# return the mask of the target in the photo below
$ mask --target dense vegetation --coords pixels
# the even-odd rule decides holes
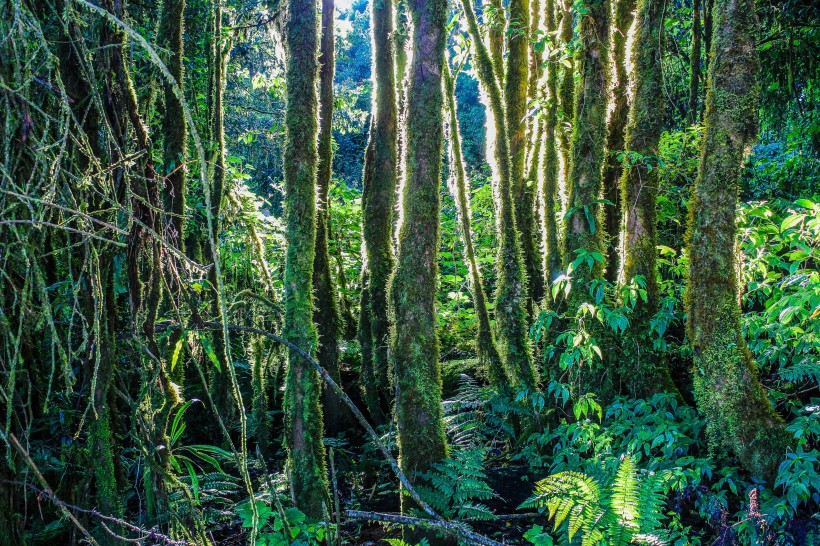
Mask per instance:
[[[459,0],[286,0],[0,0],[0,546],[51,544],[283,545],[348,544],[820,545],[820,7],[810,0]]]

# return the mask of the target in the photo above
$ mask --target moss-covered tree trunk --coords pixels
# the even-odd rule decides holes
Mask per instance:
[[[405,176],[402,187],[396,270],[390,285],[390,303],[393,320],[392,353],[396,365],[397,389],[396,408],[400,462],[402,469],[412,481],[447,454],[442,417],[441,387],[435,306],[438,268],[439,228],[439,196],[443,135],[442,114],[444,109],[442,81],[446,32],[447,0],[409,0],[409,11],[413,25],[412,58],[408,74]],[[403,511],[409,507],[403,500]]]
[[[486,297],[472,239],[471,210],[467,179],[462,152],[457,116],[454,78],[450,73],[446,61],[444,65],[445,91],[449,130],[450,177],[449,186],[455,202],[461,234],[464,244],[464,253],[470,276],[470,284],[475,312],[478,319],[477,340],[477,353],[480,366],[492,385],[502,385],[505,379],[503,366],[492,331]]]
[[[315,297],[315,308],[313,316],[317,329],[319,344],[316,353],[316,360],[331,376],[338,383],[340,379],[338,341],[341,331],[341,318],[339,312],[329,250],[330,201],[328,197],[332,173],[332,128],[334,61],[334,0],[322,0],[319,89],[319,113],[318,160],[316,195],[317,206],[316,243],[313,272],[313,285]],[[322,402],[326,428],[332,434],[343,431],[346,422],[343,404],[330,387],[324,386]]]
[[[497,343],[508,378],[517,386],[524,385],[533,389],[537,382],[528,337],[527,315],[525,310],[526,290],[526,277],[515,224],[510,173],[510,158],[506,124],[500,86],[498,84],[490,55],[482,40],[476,17],[469,0],[462,0],[461,4],[468,24],[468,29],[472,38],[473,58],[479,79],[490,104],[488,119],[492,116],[495,124],[495,138],[492,146],[493,150],[492,165],[495,180],[493,185],[499,245],[496,264],[497,276],[495,310],[497,326]]]
[[[583,252],[600,257],[604,254],[601,220],[603,216],[598,201],[602,191],[602,169],[605,157],[608,57],[610,6],[608,0],[586,0],[580,23],[580,44],[575,56],[575,65],[579,74],[576,89],[568,184],[568,196],[563,256],[566,268]],[[578,364],[571,372],[580,393],[595,392],[605,399],[611,395],[611,373],[591,359]],[[590,299],[589,281],[602,275],[603,265],[599,260],[592,266],[585,260],[574,268],[571,275],[572,289],[567,303],[571,312],[575,312]],[[579,318],[577,327],[590,329],[596,326]]]
[[[285,317],[284,338],[306,351],[313,353],[317,345],[317,336],[313,321],[313,299],[312,282],[316,235],[317,119],[317,51],[318,45],[316,0],[288,0],[289,19],[286,29],[287,54],[284,174],[285,184],[285,211],[287,247],[285,270]],[[293,350],[289,350],[285,394],[285,432],[291,481],[297,505],[308,517],[319,520],[323,515],[322,503],[329,499],[324,456],[322,411],[320,406],[321,388],[319,376],[313,368]]]
[[[510,14],[507,29],[507,53],[504,86],[504,93],[507,134],[509,145],[512,204],[526,276],[524,280],[526,293],[527,308],[531,312],[533,308],[533,299],[540,300],[540,291],[543,284],[538,248],[536,242],[535,217],[535,185],[528,184],[525,168],[527,144],[527,103],[529,82],[530,18],[530,0],[511,0],[509,7]]]
[[[603,170],[604,198],[615,205],[604,204],[604,230],[607,238],[606,255],[606,279],[613,283],[617,282],[620,265],[618,249],[620,244],[621,221],[620,182],[622,171],[622,163],[618,157],[620,152],[625,149],[624,137],[629,111],[627,96],[626,45],[627,34],[631,25],[636,4],[636,0],[616,0],[613,27],[611,31],[612,65],[614,71],[612,79],[613,105],[609,119],[606,145],[607,155]]]
[[[557,216],[560,211],[560,201],[558,191],[558,182],[559,170],[557,140],[558,116],[558,63],[552,61],[547,69],[547,112],[545,122],[543,171],[541,191],[544,209],[543,226],[545,260],[544,269],[545,279],[544,302],[547,307],[551,306],[550,284],[562,273],[562,260],[560,252]],[[557,31],[556,10],[556,0],[546,0],[546,31],[551,34]]]
[[[183,252],[185,239],[186,173],[184,165],[187,139],[187,127],[182,106],[169,84],[163,78],[164,109],[163,120],[163,164],[165,181],[164,196],[166,209],[170,214],[169,223],[169,242]],[[170,52],[166,63],[171,74],[179,86],[183,86],[184,68],[184,20],[185,0],[163,0],[159,36],[162,44]]]
[[[602,170],[605,152],[608,60],[609,0],[585,0],[586,13],[581,17],[580,30],[580,46],[575,57],[575,65],[579,72],[579,80],[575,93],[574,120],[571,145],[568,206],[573,212],[567,215],[565,231],[565,249],[564,256],[566,265],[577,257],[577,251],[582,249],[600,252],[602,248],[600,217],[600,206],[593,203],[598,200],[602,189]],[[582,266],[575,270],[575,278],[581,280],[590,279],[590,268]],[[579,292],[586,292],[585,287],[580,287]]]
[[[569,171],[571,160],[571,151],[570,146],[575,110],[575,57],[571,55],[568,59],[568,65],[563,67],[559,85],[558,95],[559,99],[558,120],[560,130],[558,134],[560,139],[563,164],[562,178],[565,187],[569,185]],[[562,46],[569,48],[573,39],[573,25],[572,0],[558,0],[562,8],[559,30]]]
[[[380,416],[389,413],[391,396],[392,373],[390,369],[388,355],[390,326],[387,309],[387,292],[389,279],[394,267],[393,242],[394,209],[397,179],[397,103],[395,83],[395,64],[393,37],[393,5],[391,0],[374,0],[371,4],[371,19],[373,38],[373,71],[374,97],[370,139],[372,172],[364,188],[366,196],[363,200],[363,237],[369,283],[368,288],[369,306],[362,308],[362,313],[369,312],[371,355],[369,361],[363,361],[362,366],[368,368],[366,389],[373,392],[367,396],[372,400],[378,399],[379,409],[371,408],[371,415],[378,421],[384,420]]]
[[[741,331],[738,300],[735,211],[737,202],[740,170],[746,149],[756,137],[759,99],[759,63],[755,43],[757,20],[753,0],[716,0],[714,4],[714,29],[705,116],[705,128],[699,171],[690,203],[690,220],[688,236],[689,272],[686,298],[688,336],[691,341],[694,355],[694,387],[699,410],[705,415],[712,438],[733,449],[743,465],[755,475],[773,483],[778,466],[790,445],[789,436],[758,378],[756,368]]]
[[[639,0],[635,26],[632,60],[633,68],[633,100],[626,129],[625,146],[628,153],[621,182],[624,229],[623,272],[624,282],[629,282],[633,277],[641,276],[645,279],[646,300],[638,299],[633,313],[630,339],[624,343],[630,361],[621,380],[632,394],[643,398],[664,390],[675,390],[666,364],[657,359],[646,341],[651,328],[650,320],[658,307],[656,206],[658,189],[658,166],[655,159],[658,155],[658,147],[664,124],[664,103],[661,42],[663,34],[663,5],[651,0]]]

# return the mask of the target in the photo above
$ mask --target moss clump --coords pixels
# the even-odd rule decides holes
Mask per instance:
[[[290,19],[286,35],[288,58],[286,81],[287,105],[285,118],[286,138],[284,163],[286,236],[288,243],[285,270],[285,315],[284,338],[310,353],[317,347],[317,335],[313,323],[313,298],[312,281],[316,231],[316,202],[317,152],[316,143],[318,110],[316,89],[317,71],[317,8],[315,0],[289,0]],[[294,351],[289,351],[284,403],[286,443],[291,480],[297,505],[308,517],[319,520],[323,515],[322,504],[329,505],[324,452],[322,411],[320,406],[321,386],[317,372]]]
[[[779,463],[791,445],[791,440],[758,379],[756,369],[740,329],[735,244],[736,231],[735,216],[740,170],[745,149],[756,137],[759,88],[759,64],[754,38],[757,26],[753,0],[723,0],[715,2],[714,13],[715,32],[712,49],[705,117],[706,127],[702,146],[699,172],[693,189],[687,238],[689,265],[686,300],[688,337],[692,341],[694,357],[694,385],[698,407],[705,416],[712,439],[732,449],[744,465],[756,475],[773,483]]]

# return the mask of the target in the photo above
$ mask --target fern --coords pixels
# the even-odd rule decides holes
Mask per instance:
[[[574,543],[575,536],[580,536],[582,546],[592,546],[602,543],[613,546],[635,543],[647,544],[652,546],[666,544],[665,534],[662,530],[662,511],[668,473],[650,473],[638,469],[635,459],[630,455],[625,455],[619,463],[613,476],[598,478],[578,472],[566,471],[552,475],[537,483],[533,496],[522,504],[520,508],[535,508],[547,511],[556,532],[563,528],[566,543]]]
[[[483,468],[484,462],[484,453],[482,449],[473,448],[457,451],[449,458],[433,466],[431,470],[423,475],[425,484],[417,487],[423,498],[435,509],[448,518],[490,520],[495,517],[489,509],[478,501],[488,500],[496,496],[487,483],[487,478]]]

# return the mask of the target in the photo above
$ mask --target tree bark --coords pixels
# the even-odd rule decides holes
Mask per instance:
[[[757,134],[759,87],[759,62],[755,45],[757,22],[753,0],[716,0],[714,8],[714,29],[705,116],[705,132],[702,145],[700,165],[691,200],[688,238],[689,274],[686,298],[688,336],[692,343],[694,358],[694,385],[698,408],[705,417],[711,437],[733,449],[743,465],[755,475],[773,483],[779,464],[792,442],[758,378],[756,368],[741,331],[738,299],[735,213],[738,196],[740,170],[746,148],[752,144]]]

